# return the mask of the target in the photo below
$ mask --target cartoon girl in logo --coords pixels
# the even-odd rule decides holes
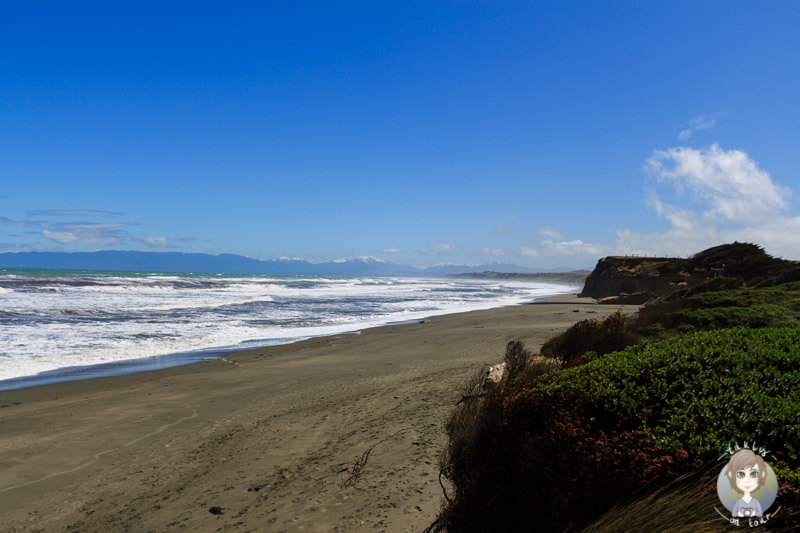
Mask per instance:
[[[731,511],[732,517],[760,517],[764,514],[760,501],[752,495],[765,484],[767,478],[767,466],[762,457],[747,449],[742,449],[733,455],[725,470],[725,474],[730,484],[731,489],[742,496],[733,503],[733,507]]]

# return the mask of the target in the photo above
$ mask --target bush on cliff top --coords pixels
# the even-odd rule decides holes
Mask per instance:
[[[725,290],[700,292],[695,294],[691,293],[682,299],[682,306],[688,309],[699,309],[715,307],[748,307],[758,305],[770,304],[783,305],[795,311],[800,311],[800,282],[791,282],[768,287],[756,288],[740,288]]]
[[[762,247],[755,244],[735,242],[710,248],[697,253],[687,261],[686,270],[690,271],[710,271],[714,269],[723,276],[743,278],[751,286],[764,287],[787,282],[800,280],[800,263],[773,257],[766,253]]]
[[[683,310],[672,313],[671,324],[675,326],[686,325],[699,329],[717,329],[741,326],[754,328],[771,327],[798,327],[800,323],[800,314],[782,306],[771,304],[766,304],[749,307],[717,307],[687,311]]]
[[[678,290],[667,296],[649,302],[643,306],[635,320],[629,325],[635,332],[646,335],[657,324],[662,326],[664,330],[682,331],[696,329],[716,329],[740,326],[747,327],[797,327],[800,323],[800,283],[792,282],[768,287],[699,291],[700,286],[689,289]]]

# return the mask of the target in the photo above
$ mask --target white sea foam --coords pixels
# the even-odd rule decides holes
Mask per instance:
[[[129,360],[161,355],[211,350],[221,353],[227,350],[284,343],[310,337],[348,332],[398,321],[408,321],[435,315],[509,305],[576,289],[572,286],[511,281],[385,278],[293,278],[193,276],[117,276],[34,278],[0,276],[0,381],[63,368]]]

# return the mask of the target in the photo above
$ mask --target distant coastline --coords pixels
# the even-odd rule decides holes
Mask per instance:
[[[477,265],[442,264],[423,267],[395,263],[374,257],[362,257],[314,262],[298,258],[258,259],[232,254],[221,254],[217,255],[200,253],[105,250],[93,252],[10,252],[0,253],[0,269],[16,268],[91,271],[249,275],[302,276],[370,276],[439,277],[457,273],[484,272],[534,273],[541,269],[506,263],[496,263]]]
[[[583,284],[590,273],[589,271],[556,272],[550,273],[512,273],[502,272],[486,271],[484,272],[473,272],[453,274],[448,275],[448,277],[460,278],[483,279],[503,279],[524,281],[561,282]]]

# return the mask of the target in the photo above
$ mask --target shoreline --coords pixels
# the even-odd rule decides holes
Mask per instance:
[[[354,530],[419,531],[432,522],[442,497],[436,461],[446,441],[444,426],[465,380],[483,365],[501,362],[507,341],[520,339],[534,352],[548,338],[583,318],[601,318],[621,308],[634,313],[636,306],[601,306],[588,298],[560,295],[525,304],[431,317],[423,322],[363,329],[360,335],[341,334],[228,354],[224,358],[162,370],[0,392],[0,522],[21,530],[76,528],[80,530],[235,531],[260,530],[349,531]],[[375,445],[357,487],[342,487],[342,478],[355,459]]]
[[[241,352],[293,344],[307,340],[346,334],[355,334],[363,330],[378,327],[409,324],[433,317],[528,304],[554,296],[563,295],[580,288],[567,286],[564,291],[528,302],[517,302],[484,309],[473,309],[454,312],[450,311],[428,315],[408,320],[390,321],[376,325],[364,325],[350,329],[347,325],[340,331],[316,336],[289,338],[278,340],[273,344],[255,345],[247,347],[228,347],[210,348],[101,363],[66,367],[46,371],[32,375],[0,380],[0,392],[9,391],[75,381],[82,381],[100,378],[120,376],[157,371],[169,368],[203,363],[209,360],[223,358]]]

